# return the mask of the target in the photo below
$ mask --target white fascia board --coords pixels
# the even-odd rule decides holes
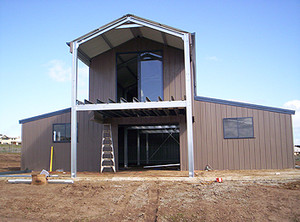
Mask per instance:
[[[121,110],[138,109],[142,109],[163,108],[181,108],[186,107],[186,101],[163,101],[159,102],[148,102],[128,103],[118,103],[98,104],[91,104],[77,105],[76,108],[77,111],[86,111],[107,110]]]
[[[184,37],[184,33],[183,33],[176,31],[171,30],[166,28],[161,27],[157,25],[142,21],[139,20],[132,17],[128,17],[129,21],[133,22],[137,24],[139,24],[143,26],[144,26],[157,30],[161,32],[167,33],[171,35],[176,36],[183,39]]]
[[[77,41],[79,44],[83,44],[84,42],[89,41],[89,40],[98,36],[115,28],[120,26],[130,20],[128,19],[130,18],[125,18],[125,19],[118,22],[108,27],[101,30],[102,31],[95,32],[95,33],[90,35],[90,36],[86,38],[81,40],[77,40]]]
[[[135,28],[144,27],[142,25],[136,24],[124,24],[118,27],[115,28],[118,29],[122,29],[131,28]]]

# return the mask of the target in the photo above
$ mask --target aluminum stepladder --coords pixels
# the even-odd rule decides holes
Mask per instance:
[[[102,137],[101,156],[101,162],[100,169],[100,173],[102,173],[105,168],[112,169],[114,173],[115,171],[116,173],[115,164],[114,149],[113,144],[111,128],[111,124],[104,124],[103,126]]]

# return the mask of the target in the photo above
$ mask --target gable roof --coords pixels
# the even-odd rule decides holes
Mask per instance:
[[[188,33],[188,32],[165,25],[146,19],[134,15],[128,14],[120,18],[115,20],[88,33],[67,43],[70,47],[70,52],[72,53],[72,43],[77,41],[79,45],[78,52],[78,56],[80,60],[89,65],[91,59],[105,52],[122,44],[135,38],[142,37],[167,45],[180,49],[183,49],[183,43],[182,38],[184,34]]]
[[[65,109],[59,110],[57,111],[44,114],[28,118],[20,120],[19,119],[19,124],[23,124],[29,122],[42,119],[58,115],[66,113],[71,112],[71,108],[67,108]]]

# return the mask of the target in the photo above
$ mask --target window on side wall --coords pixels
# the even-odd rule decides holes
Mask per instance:
[[[62,143],[66,142],[70,142],[71,140],[71,124],[69,123],[63,123],[59,124],[53,124],[53,132],[52,134],[53,138],[53,142]]]
[[[254,138],[253,119],[252,117],[245,117],[241,118],[224,118],[223,121],[223,125],[224,139],[233,139],[250,138]]]

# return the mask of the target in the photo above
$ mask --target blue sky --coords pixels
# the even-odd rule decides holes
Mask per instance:
[[[274,1],[157,1],[96,1],[92,0],[84,1],[77,0],[71,1],[29,1],[1,0],[0,5],[0,93],[1,97],[0,110],[0,132],[13,136],[20,136],[20,126],[18,120],[68,107],[70,103],[71,84],[69,78],[71,63],[71,55],[66,43],[117,18],[129,13],[191,32],[196,32],[197,56],[197,81],[198,95],[253,103],[299,110],[293,118],[295,143],[300,144],[300,72],[300,0]],[[80,98],[87,98],[87,69],[81,64],[80,73]]]

